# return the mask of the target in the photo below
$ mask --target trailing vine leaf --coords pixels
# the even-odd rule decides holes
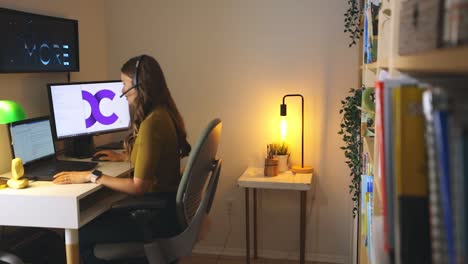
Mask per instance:
[[[362,34],[363,30],[361,27],[361,16],[362,14],[358,0],[348,0],[348,4],[349,6],[347,10],[344,15],[345,19],[344,20],[344,27],[345,25],[344,33],[348,33],[351,40],[349,47],[350,47],[356,44]]]
[[[387,8],[388,9],[384,9],[382,12],[383,16],[382,29],[385,25],[389,20],[391,16],[391,10]]]
[[[361,111],[360,109],[362,93],[362,89],[357,89],[351,88],[350,91],[351,95],[346,97],[345,100],[341,101],[342,108],[340,112],[343,116],[338,134],[342,136],[345,146],[340,147],[344,152],[346,158],[346,162],[350,170],[349,177],[351,177],[351,183],[349,186],[349,191],[352,195],[353,207],[353,217],[357,216],[358,210],[360,193],[361,171],[361,157],[362,143],[360,135]]]
[[[391,10],[390,9],[386,9],[382,11],[383,14],[389,17],[391,16]]]

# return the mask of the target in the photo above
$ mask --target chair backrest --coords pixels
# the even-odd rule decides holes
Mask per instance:
[[[188,159],[178,190],[176,199],[179,221],[183,229],[189,225],[193,219],[199,207],[210,176],[213,177],[214,171],[216,168],[218,175],[221,164],[217,165],[216,155],[221,136],[222,124],[221,119],[213,119],[208,125],[202,133],[191,152]],[[208,212],[214,196],[214,192],[208,204]],[[212,184],[217,184],[217,180]]]
[[[172,263],[181,257],[190,255],[194,246],[198,240],[199,234],[204,217],[209,213],[215,194],[222,165],[222,159],[216,159],[216,155],[221,135],[222,123],[220,119],[214,119],[209,123],[207,127],[202,133],[190,154],[177,192],[176,203],[180,224],[182,228],[182,232],[175,236],[167,238],[157,239],[144,245],[146,256],[150,264],[157,263]]]

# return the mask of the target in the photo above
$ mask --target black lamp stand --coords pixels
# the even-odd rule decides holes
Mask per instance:
[[[286,116],[287,114],[287,107],[285,103],[286,96],[287,97],[299,97],[301,98],[302,114],[301,118],[302,122],[301,127],[301,167],[297,166],[292,166],[292,171],[296,173],[312,173],[313,169],[309,166],[304,166],[304,99],[302,95],[300,94],[288,94],[284,96],[283,95],[282,103],[280,106],[280,115],[282,116]]]

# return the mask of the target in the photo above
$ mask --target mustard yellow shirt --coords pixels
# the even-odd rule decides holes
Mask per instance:
[[[177,136],[175,126],[168,111],[164,108],[157,108],[144,119],[140,126],[131,154],[131,161],[134,168],[134,177],[142,179],[153,179],[153,192],[176,192],[181,178],[180,171],[180,159],[177,146]]]

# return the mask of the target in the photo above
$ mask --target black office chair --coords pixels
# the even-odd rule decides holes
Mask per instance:
[[[62,236],[51,230],[43,228],[23,227],[17,227],[2,233],[2,240],[0,240],[0,264],[14,264],[37,263],[62,263],[66,262],[65,249]]]
[[[144,255],[150,264],[176,263],[182,257],[190,255],[198,239],[203,220],[209,212],[214,198],[222,164],[222,159],[215,159],[221,135],[222,121],[214,118],[203,132],[190,154],[179,186],[176,198],[176,204],[179,224],[181,232],[176,235],[165,238],[151,237],[146,243],[135,243],[96,245],[94,250],[97,257],[112,260]],[[151,226],[147,226],[149,222],[145,217],[145,213],[161,206],[161,202],[150,197],[143,196],[126,199],[113,206],[114,210],[127,210],[134,215],[139,215],[137,221],[143,230],[148,230],[145,234],[151,234]],[[105,252],[111,249],[114,253],[110,255]]]
[[[21,259],[14,255],[10,253],[4,251],[0,251],[0,264],[6,263],[11,264],[24,264],[24,263]]]

